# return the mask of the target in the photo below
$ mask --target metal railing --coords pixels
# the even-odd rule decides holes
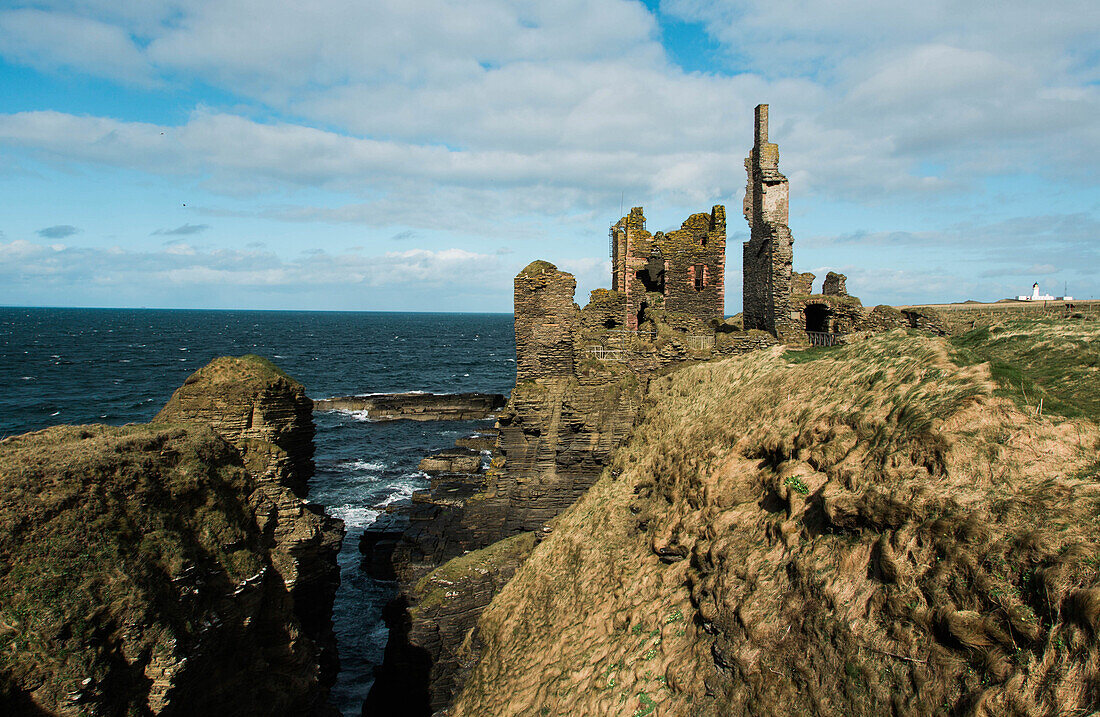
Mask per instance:
[[[703,351],[713,349],[715,344],[715,336],[711,334],[705,334],[703,335],[691,335],[687,337],[687,344],[689,349],[695,351]]]
[[[613,349],[602,347],[590,347],[588,351],[590,355],[599,360],[604,361],[608,361],[627,362],[627,352],[622,349]]]
[[[809,341],[811,347],[821,347],[834,346],[838,344],[838,339],[842,338],[845,334],[828,332],[822,332],[806,331]]]

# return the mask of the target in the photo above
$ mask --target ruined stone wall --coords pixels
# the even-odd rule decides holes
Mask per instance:
[[[625,329],[626,325],[624,308],[627,297],[619,291],[603,289],[595,289],[590,294],[590,301],[581,311],[581,327],[583,332],[605,332]]]
[[[624,315],[628,329],[635,329],[647,305],[646,293],[658,293],[664,296],[666,310],[694,315],[703,321],[724,316],[724,281],[726,240],[724,207],[716,204],[710,213],[697,213],[685,220],[678,231],[652,234],[645,229],[645,218],[641,207],[635,207],[613,227],[613,288],[625,296]]]
[[[768,141],[768,105],[759,105],[756,109],[754,146],[745,163],[748,179],[744,204],[744,214],[750,225],[750,240],[743,245],[743,307],[745,328],[764,330],[780,338],[785,338],[799,329],[792,319],[790,305],[793,253],[793,238],[788,227],[788,180],[778,170],[779,151],[777,145]]]
[[[825,279],[822,291],[824,295],[841,296],[847,296],[846,283],[846,275],[829,271]]]
[[[574,334],[578,327],[580,310],[573,302],[576,281],[572,275],[558,270],[554,265],[544,261],[534,261],[516,276],[514,283],[515,329],[517,356],[517,381],[573,375],[574,365],[573,350]]]
[[[756,330],[748,331],[726,332],[717,332],[715,339],[715,352],[721,355],[738,355],[768,348],[777,344],[777,339],[767,332]]]
[[[813,294],[812,285],[816,277],[812,272],[798,273],[800,272],[792,272],[791,293],[796,296],[804,296]]]

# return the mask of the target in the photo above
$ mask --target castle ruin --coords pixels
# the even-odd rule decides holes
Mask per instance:
[[[655,304],[647,295],[656,294],[666,310],[693,316],[703,323],[724,317],[724,281],[726,238],[725,207],[717,204],[710,213],[696,213],[684,221],[680,229],[668,233],[647,231],[642,207],[635,207],[611,228],[612,260],[612,290],[624,295],[624,323],[628,329],[637,329],[646,308]]]
[[[744,215],[750,226],[750,238],[743,246],[743,328],[764,330],[781,339],[792,338],[796,330],[790,307],[793,255],[793,240],[788,223],[789,191],[788,180],[778,169],[779,153],[777,144],[768,141],[768,105],[762,104],[755,107],[754,145],[745,163],[748,179],[743,206]]]

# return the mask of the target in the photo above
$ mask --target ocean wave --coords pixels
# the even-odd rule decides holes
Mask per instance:
[[[366,422],[375,422],[375,420],[370,418],[368,411],[362,410],[337,409],[333,412],[347,416],[357,421]]]
[[[328,509],[329,514],[344,521],[345,527],[349,529],[370,527],[381,514],[381,511],[368,507],[346,504],[348,505],[335,506]]]
[[[399,501],[411,499],[414,492],[421,487],[421,482],[426,475],[422,473],[418,473],[405,476],[405,480],[392,484],[392,492],[374,506],[378,508],[383,508]],[[412,483],[411,479],[418,479],[416,483]]]
[[[378,460],[371,461],[357,460],[352,461],[347,461],[337,464],[338,468],[361,471],[376,472],[380,472],[386,468],[385,462]]]

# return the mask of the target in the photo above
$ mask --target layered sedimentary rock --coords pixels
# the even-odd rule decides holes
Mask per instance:
[[[468,448],[444,449],[431,454],[420,461],[418,469],[429,475],[450,474],[472,474],[480,472],[482,461],[482,456],[480,451]]]
[[[207,425],[238,449],[247,467],[257,480],[248,500],[274,565],[293,601],[295,613],[318,653],[323,690],[332,684],[339,667],[331,618],[333,602],[340,578],[336,558],[344,535],[343,522],[326,515],[321,508],[303,501],[314,470],[312,404],[303,387],[268,361],[256,356],[217,358],[187,379],[153,420],[158,423]]]
[[[386,689],[373,689],[364,706],[363,715],[425,715],[445,707],[463,682],[471,662],[464,652],[463,646],[481,611],[508,581],[530,553],[536,542],[536,534],[523,533],[451,560],[410,586],[406,597],[397,606],[392,606],[391,633],[383,665],[376,671],[376,680]]]
[[[582,341],[582,312],[573,302],[575,279],[547,262],[533,262],[515,279],[517,383],[508,404],[498,417],[498,435],[492,465],[486,475],[468,471],[476,454],[447,451],[426,458],[423,467],[436,474],[431,491],[415,496],[408,527],[392,554],[402,596],[390,612],[391,635],[386,657],[363,714],[386,714],[400,706],[405,714],[427,714],[445,707],[465,675],[462,665],[477,658],[473,653],[460,658],[464,641],[479,612],[512,575],[548,522],[583,494],[605,468],[614,450],[628,435],[640,405],[645,383],[628,366],[593,364]],[[617,292],[602,292],[594,309],[583,320],[586,328],[604,331],[615,325]],[[365,547],[372,552],[388,547],[385,537]]]
[[[251,356],[223,357],[214,360],[187,379],[153,421],[208,424],[239,449],[252,470],[267,481],[288,487],[299,497],[309,492],[306,483],[314,473],[312,404],[303,387],[264,358]]]
[[[399,393],[364,396],[353,396],[319,399],[313,402],[314,411],[336,410],[365,412],[369,419],[377,421],[400,420],[433,421],[453,420],[457,421],[480,420],[488,418],[505,405],[506,398],[499,394],[469,393],[443,394],[419,393]]]
[[[238,450],[206,425],[153,424],[119,427],[63,426],[0,441],[0,556],[0,713],[15,715],[155,714],[160,715],[229,714],[311,715],[331,713],[325,704],[327,685],[316,644],[295,612],[296,602],[277,569],[270,535],[258,526],[251,502],[263,482],[247,469]]]

